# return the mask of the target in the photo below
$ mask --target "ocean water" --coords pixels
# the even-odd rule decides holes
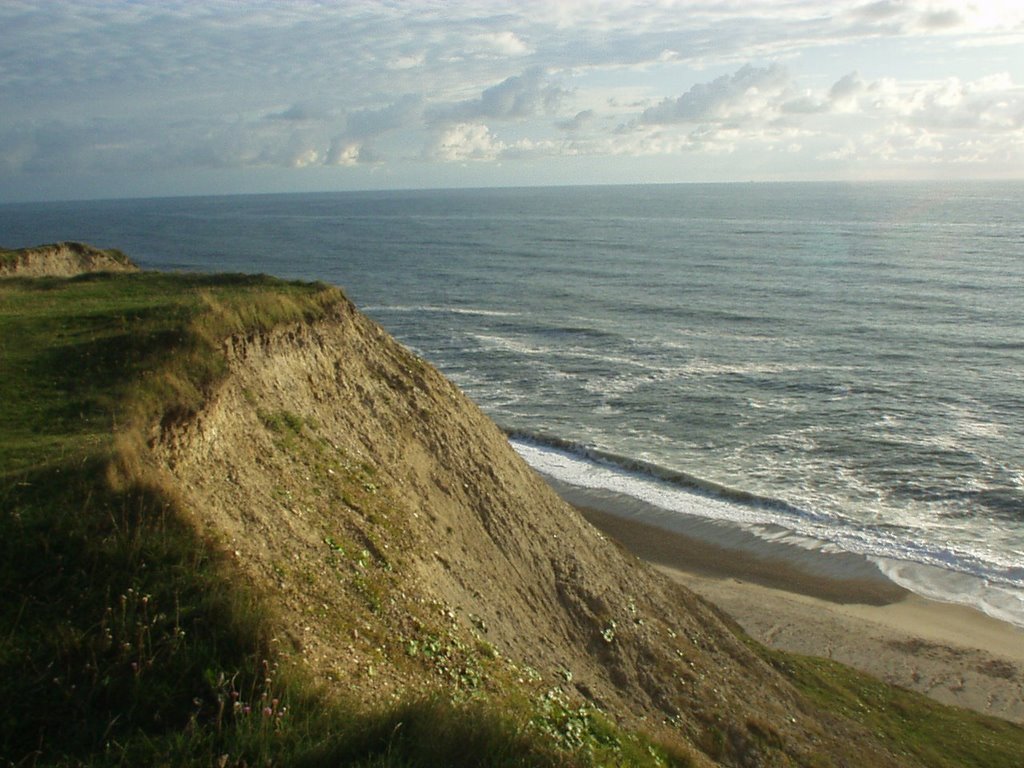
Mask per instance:
[[[9,248],[71,238],[123,249],[146,268],[259,272],[337,283],[371,316],[453,379],[511,434],[512,443],[529,462],[584,500],[622,506],[659,521],[703,520],[810,551],[862,555],[892,579],[926,596],[971,604],[1024,627],[1024,214],[1024,183],[697,185],[359,193],[138,200],[0,206],[0,244]]]

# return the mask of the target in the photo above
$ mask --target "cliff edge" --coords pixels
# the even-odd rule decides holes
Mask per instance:
[[[79,242],[61,242],[52,244],[12,250],[0,248],[0,277],[69,277],[90,272],[135,272],[139,269],[125,254],[115,249],[104,250]]]

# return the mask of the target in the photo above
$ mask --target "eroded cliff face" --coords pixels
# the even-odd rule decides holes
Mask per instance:
[[[171,475],[196,525],[233,553],[242,574],[280,606],[279,636],[282,649],[331,686],[370,702],[437,688],[466,693],[496,692],[519,686],[531,696],[554,690],[568,701],[587,699],[627,726],[667,732],[726,763],[783,764],[857,735],[820,719],[774,671],[751,652],[714,608],[649,568],[603,536],[552,491],[513,451],[501,431],[452,384],[345,302],[327,322],[297,325],[225,343],[230,374],[202,412],[182,423],[166,424],[152,432],[152,450]],[[879,754],[875,765],[890,764],[890,756]]]
[[[0,277],[70,277],[89,272],[138,272],[138,267],[119,251],[102,250],[86,244],[75,242],[62,242],[10,251],[0,250]]]

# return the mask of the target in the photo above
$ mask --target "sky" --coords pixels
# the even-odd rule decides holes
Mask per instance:
[[[679,182],[1024,178],[1024,0],[782,0],[453,2],[280,2],[140,0],[0,0],[0,201],[336,190]]]

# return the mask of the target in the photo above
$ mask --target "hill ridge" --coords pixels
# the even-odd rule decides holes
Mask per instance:
[[[71,277],[88,272],[136,272],[139,268],[123,253],[115,249],[100,249],[84,243],[73,241],[63,241],[55,243],[14,250],[0,248],[0,277]]]

